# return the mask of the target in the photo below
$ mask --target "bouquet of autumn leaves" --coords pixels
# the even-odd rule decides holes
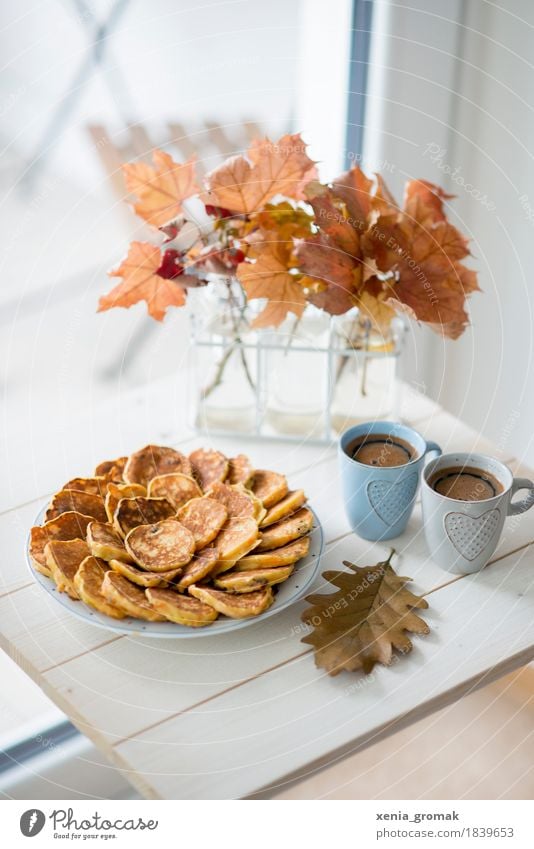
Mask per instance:
[[[180,165],[161,149],[153,152],[153,166],[142,162],[123,165],[127,191],[136,197],[135,212],[157,232],[157,242],[133,241],[123,262],[109,274],[122,281],[99,301],[99,310],[129,306],[144,300],[151,316],[161,321],[169,307],[185,305],[188,288],[202,286],[214,278],[240,281],[247,302],[262,299],[251,327],[278,327],[291,312],[298,321],[308,303],[339,316],[358,306],[360,317],[380,332],[385,332],[397,311],[427,324],[446,337],[457,338],[467,326],[466,296],[478,289],[476,273],[461,263],[469,254],[466,238],[447,219],[443,203],[452,197],[433,184],[418,180],[407,182],[403,206],[399,206],[379,175],[369,179],[357,165],[330,183],[319,183],[315,166],[299,134],[285,135],[275,144],[266,138],[255,141],[245,155],[232,156],[204,177],[201,185],[196,177],[194,158]]]

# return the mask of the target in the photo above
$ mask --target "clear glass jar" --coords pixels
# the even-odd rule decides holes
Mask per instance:
[[[195,396],[191,400],[194,411],[194,426],[200,430],[250,432],[255,429],[257,414],[257,359],[254,354],[255,334],[250,328],[250,313],[241,286],[233,279],[220,278],[191,293],[189,300],[192,311],[192,392]]]
[[[262,338],[262,344],[265,348],[265,374],[263,380],[266,390],[265,424],[280,434],[308,436],[314,438],[324,438],[324,411],[328,401],[329,378],[327,363],[331,321],[328,315],[312,306],[307,306],[299,319],[292,314],[275,330],[265,332]]]
[[[236,280],[222,279],[189,293],[189,302],[192,307],[192,359],[190,371],[190,406],[194,412],[192,423],[198,430],[329,442],[335,434],[356,423],[369,420],[397,418],[399,395],[397,364],[402,347],[404,324],[403,319],[395,319],[386,334],[378,334],[362,321],[357,309],[341,317],[333,318],[312,306],[307,306],[299,320],[292,314],[276,329],[253,330],[250,323],[261,308],[258,303],[247,304],[243,291]]]
[[[332,368],[332,382],[331,423],[335,432],[341,432],[352,425],[367,421],[398,418],[399,384],[397,378],[397,364],[402,345],[405,326],[402,318],[395,318],[388,329],[381,333],[373,329],[368,320],[362,320],[358,310],[354,309],[334,321],[333,346],[336,353]]]

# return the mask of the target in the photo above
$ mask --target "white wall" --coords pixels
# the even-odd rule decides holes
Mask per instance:
[[[410,379],[421,382],[441,403],[534,467],[534,446],[531,423],[534,417],[534,385],[532,379],[532,247],[534,243],[534,172],[532,154],[534,131],[534,64],[531,57],[534,40],[534,4],[529,0],[508,0],[504,9],[483,0],[444,3],[437,0],[377,1],[371,72],[371,102],[368,114],[367,156],[371,164],[383,170],[397,193],[405,179],[416,176],[436,181],[458,196],[448,208],[454,222],[472,238],[473,267],[478,268],[483,293],[471,297],[472,325],[459,342],[443,342],[424,330],[413,330],[408,361]]]
[[[451,123],[455,74],[455,55],[458,48],[458,33],[455,19],[459,13],[460,0],[451,0],[443,16],[444,4],[439,0],[377,0],[374,4],[369,74],[369,88],[365,119],[366,128],[363,165],[365,170],[381,172],[397,199],[401,202],[405,182],[415,177],[433,179],[433,166],[425,155],[426,146],[430,143],[446,146]],[[406,354],[403,364],[404,376],[421,390],[436,395],[435,364],[441,361],[447,344],[430,331],[410,322]]]
[[[529,0],[509,0],[503,8],[478,0],[465,5],[465,34],[459,66],[457,112],[445,159],[456,167],[488,199],[482,201],[464,188],[456,186],[458,213],[473,236],[473,249],[483,294],[472,298],[472,330],[463,340],[449,348],[442,376],[441,396],[445,404],[529,464],[534,468],[534,383],[532,375],[534,223],[534,65],[533,60],[534,28],[534,4]]]
[[[345,162],[346,139],[352,32],[352,0],[306,0],[300,4],[297,50],[298,62],[295,127],[301,132],[309,147],[311,157],[317,161],[321,179],[332,179],[344,170]]]

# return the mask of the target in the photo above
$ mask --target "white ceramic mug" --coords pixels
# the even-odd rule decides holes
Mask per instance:
[[[429,462],[423,471],[422,490],[422,505],[425,536],[433,559],[442,569],[458,574],[473,573],[482,569],[490,559],[499,541],[506,517],[522,513],[534,506],[534,483],[527,478],[514,478],[509,468],[497,460],[483,454],[449,453]],[[492,475],[502,486],[503,490],[491,498],[475,501],[457,500],[436,492],[428,483],[435,473],[442,469],[467,467],[479,469]],[[516,502],[511,501],[516,492],[523,489],[530,490],[524,498]]]

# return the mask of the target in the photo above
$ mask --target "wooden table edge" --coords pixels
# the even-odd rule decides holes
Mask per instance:
[[[277,790],[287,789],[307,777],[321,771],[351,755],[364,750],[402,730],[483,687],[490,684],[534,660],[534,645],[515,654],[460,683],[445,693],[431,698],[392,722],[385,723],[371,732],[333,749],[329,754],[310,761],[306,766],[287,774],[282,778],[243,797],[247,799],[270,799]]]

